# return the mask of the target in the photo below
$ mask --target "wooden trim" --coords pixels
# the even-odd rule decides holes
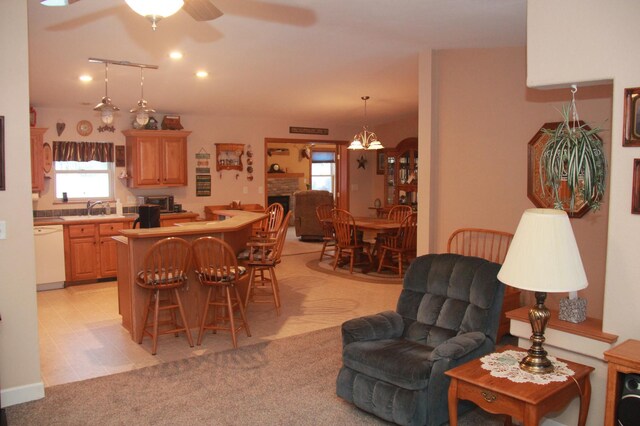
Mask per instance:
[[[140,137],[146,137],[150,136],[157,137],[188,137],[192,133],[191,131],[175,130],[155,130],[133,129],[129,129],[121,131],[125,136]]]
[[[547,327],[553,329],[607,343],[612,344],[618,339],[617,335],[607,333],[602,331],[602,320],[589,317],[583,322],[579,323],[574,323],[558,320],[558,311],[550,310],[551,314]],[[522,307],[505,313],[508,319],[529,323],[528,313],[531,307]]]
[[[267,173],[266,175],[268,179],[275,179],[294,178],[302,178],[305,176],[304,173]]]

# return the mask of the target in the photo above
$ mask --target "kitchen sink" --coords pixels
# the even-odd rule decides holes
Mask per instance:
[[[60,219],[67,221],[91,220],[113,219],[126,217],[124,215],[112,214],[107,215],[101,214],[103,215],[90,215],[92,216],[84,215],[61,216]]]

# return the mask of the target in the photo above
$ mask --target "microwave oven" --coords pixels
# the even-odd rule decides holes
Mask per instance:
[[[174,195],[155,195],[153,196],[144,196],[138,197],[138,205],[144,204],[151,205],[156,205],[160,207],[160,212],[165,213],[174,212]]]

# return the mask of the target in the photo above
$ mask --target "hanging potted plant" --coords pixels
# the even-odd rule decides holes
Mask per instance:
[[[542,187],[547,186],[551,188],[555,208],[563,210],[568,203],[569,210],[573,211],[577,198],[584,201],[591,209],[595,210],[599,208],[605,193],[607,164],[602,141],[598,135],[601,129],[597,127],[593,129],[583,122],[578,120],[574,99],[568,106],[563,107],[563,120],[555,129],[541,129],[548,138],[540,159],[540,175]]]

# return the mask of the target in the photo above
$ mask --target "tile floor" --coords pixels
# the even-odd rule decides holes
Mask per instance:
[[[160,337],[157,356],[150,355],[150,339],[146,338],[141,346],[132,341],[128,332],[122,327],[117,302],[117,282],[109,282],[68,287],[64,289],[37,293],[38,305],[41,373],[44,384],[48,386],[87,379],[232,348],[230,336],[224,332],[206,335],[201,346],[190,348],[183,333],[178,337],[167,335]],[[363,282],[314,271],[306,267],[306,263],[318,257],[321,244],[299,242],[290,233],[281,263],[277,269],[283,306],[281,315],[277,317],[272,304],[249,304],[248,315],[252,336],[239,335],[238,342],[240,346],[271,340],[337,325],[350,318],[394,308],[402,285]],[[193,329],[194,341],[198,331]]]

